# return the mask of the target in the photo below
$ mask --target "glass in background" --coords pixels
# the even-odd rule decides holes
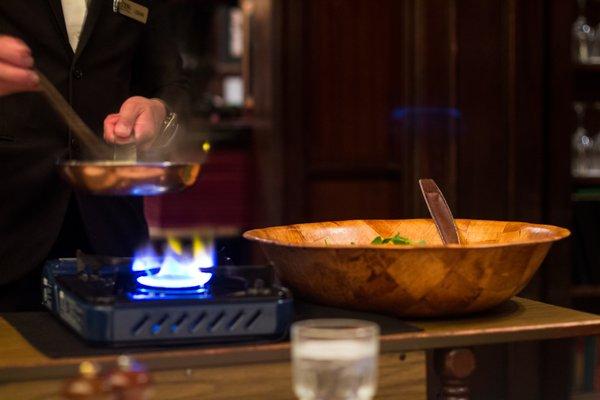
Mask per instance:
[[[589,25],[585,14],[586,4],[586,0],[578,0],[578,16],[573,25],[572,30],[572,43],[573,61],[578,63],[587,64],[592,62],[591,51],[593,49],[598,51],[597,57],[593,58],[600,60],[600,47],[596,50],[596,36],[593,28]]]
[[[581,102],[577,102],[573,104],[577,120],[577,126],[572,137],[572,175],[575,177],[585,177],[590,175],[592,171],[593,147],[593,142],[585,126],[586,116],[586,110],[587,106]]]
[[[295,395],[301,400],[371,400],[376,393],[379,344],[379,326],[371,322],[348,319],[314,319],[295,323],[291,328],[293,381]]]

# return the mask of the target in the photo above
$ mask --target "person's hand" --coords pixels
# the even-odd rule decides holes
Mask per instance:
[[[34,61],[29,48],[25,43],[18,39],[10,36],[0,35],[0,96],[21,92],[37,90],[39,79],[36,73],[32,71]]]
[[[104,121],[104,138],[106,142],[111,143],[124,144],[136,142],[142,150],[147,150],[161,130],[163,121],[166,117],[167,111],[164,103],[156,99],[150,99],[139,96],[135,96],[126,100],[122,105],[118,114],[111,114],[106,117]]]

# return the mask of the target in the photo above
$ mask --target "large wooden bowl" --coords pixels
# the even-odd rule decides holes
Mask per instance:
[[[381,312],[403,316],[425,317],[471,313],[492,307],[514,296],[528,283],[542,262],[553,242],[569,236],[569,231],[559,227],[526,223],[476,220],[456,220],[462,245],[443,246],[432,220],[415,219],[411,220],[358,220],[302,224],[251,230],[243,234],[245,238],[259,242],[269,261],[273,263],[280,279],[300,298],[333,306]],[[413,240],[426,240],[426,245],[371,245],[371,241],[377,236],[390,237],[397,233]]]

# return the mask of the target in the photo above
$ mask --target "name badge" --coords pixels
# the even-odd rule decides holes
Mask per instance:
[[[133,1],[129,0],[113,0],[113,11],[121,14],[128,17],[145,24],[147,21],[149,11],[147,7],[138,4]]]

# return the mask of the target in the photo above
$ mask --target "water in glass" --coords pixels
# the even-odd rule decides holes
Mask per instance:
[[[372,338],[352,338],[341,335],[340,339],[322,338],[304,338],[299,340],[297,336],[293,340],[292,350],[294,390],[297,397],[302,400],[371,400],[375,394],[377,384],[378,336],[376,332]]]

